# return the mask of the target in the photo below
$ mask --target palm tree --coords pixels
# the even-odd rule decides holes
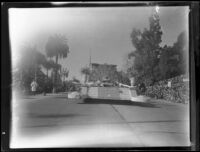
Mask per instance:
[[[70,71],[66,69],[68,68],[62,68],[61,70],[61,74],[63,78],[63,83],[65,80],[66,77],[67,79],[69,72]]]
[[[90,75],[90,69],[87,67],[85,67],[81,69],[81,73],[85,75],[85,82],[84,82],[85,84],[88,80],[88,76]]]
[[[55,89],[58,84],[58,80],[60,80],[61,72],[61,66],[62,68],[61,64],[56,64],[54,61],[53,68],[53,83],[54,85],[53,92],[55,92]]]
[[[54,68],[55,66],[55,62],[52,60],[46,60],[46,61],[43,66],[46,70],[46,74],[48,78],[48,72],[49,70]]]
[[[49,37],[48,41],[46,45],[46,52],[47,56],[51,58],[54,57],[55,57],[55,61],[58,66],[58,62],[59,58],[66,58],[69,52],[69,48],[68,46],[66,37],[62,35],[55,35],[50,37]],[[55,83],[54,82],[53,92],[55,92],[55,85],[57,81],[58,68],[53,69],[55,70],[55,76],[54,81]]]

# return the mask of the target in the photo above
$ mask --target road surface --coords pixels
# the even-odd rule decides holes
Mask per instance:
[[[11,147],[15,148],[54,147],[132,147],[165,146],[190,146],[189,137],[189,104],[176,104],[158,101],[153,99],[144,103],[120,100],[69,99],[66,98],[66,94],[57,94],[44,96],[40,95],[21,98],[14,101],[13,108],[13,121]]]

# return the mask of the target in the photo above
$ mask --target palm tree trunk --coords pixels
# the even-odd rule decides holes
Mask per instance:
[[[54,93],[55,87],[54,88],[55,80],[55,70],[53,69],[51,73],[52,77],[52,82],[53,80],[52,84],[53,82],[53,88],[52,92]]]
[[[55,70],[55,74],[53,88],[53,93],[57,92],[56,91],[57,79],[57,71],[58,73],[57,69],[58,70],[56,66]],[[57,66],[58,63],[58,55],[55,56],[56,64]]]
[[[37,66],[35,64],[35,82],[37,78]]]
[[[46,74],[48,79],[48,69],[46,69],[47,71],[46,70],[47,73]]]

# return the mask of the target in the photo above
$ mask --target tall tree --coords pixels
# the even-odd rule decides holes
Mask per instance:
[[[177,64],[178,63],[174,62],[172,56],[173,58],[175,51],[174,53],[173,47],[165,45],[162,49],[162,51],[160,55],[159,67],[161,79],[167,79],[174,76],[173,73],[175,73]]]
[[[54,68],[55,66],[55,62],[52,60],[46,60],[46,61],[43,66],[44,66],[44,67],[46,70],[46,75],[48,78],[48,74],[49,70]]]
[[[23,46],[22,50],[20,51],[22,51],[20,55],[18,64],[17,66],[19,69],[26,70],[32,67],[33,67],[37,68],[36,67],[44,64],[46,60],[45,56],[41,53],[38,50],[34,45],[34,47],[30,46]]]
[[[178,36],[177,41],[174,43],[173,48],[175,52],[175,53],[177,56],[177,62],[178,60],[177,66],[178,70],[177,68],[179,74],[185,74],[189,72],[188,65],[188,45],[187,36],[185,31],[181,32]]]
[[[57,65],[58,63],[59,58],[66,58],[69,52],[69,46],[68,46],[66,37],[62,35],[56,35],[49,37],[48,41],[46,45],[46,52],[47,56],[51,58],[54,57],[55,57],[55,61]],[[57,82],[57,78],[58,70],[57,68],[54,69],[55,73],[53,93],[54,92],[56,91],[55,88],[57,86],[55,86]]]
[[[65,80],[65,78],[67,78],[69,74],[69,70],[66,68],[62,68],[61,71],[61,75],[63,79],[63,83]]]
[[[188,59],[187,50],[186,46],[187,46],[186,34],[185,32],[181,32],[178,37],[176,42],[172,45],[174,46],[167,46],[165,45],[162,49],[160,56],[159,66],[162,79],[166,79],[174,77],[182,74],[186,74],[187,71],[188,73]]]
[[[135,76],[137,82],[143,81],[144,82],[148,85],[153,83],[158,80],[157,79],[157,66],[159,61],[159,57],[160,51],[161,50],[160,43],[162,42],[161,38],[162,34],[161,27],[159,22],[159,18],[158,14],[155,12],[150,16],[149,21],[149,29],[145,28],[143,32],[137,29],[133,29],[131,36],[132,43],[135,48],[135,52],[130,53],[129,57],[135,57],[133,67],[130,67],[128,71],[133,76]]]
[[[14,78],[19,80],[18,81],[20,84],[21,82],[21,88],[22,86],[25,90],[29,90],[30,84],[33,79],[37,79],[38,81],[42,80],[44,75],[41,70],[41,65],[44,65],[45,61],[46,60],[44,55],[38,51],[39,50],[35,47],[26,45],[21,48],[21,52],[19,55],[18,61],[16,64],[17,70],[17,75],[15,74],[14,76],[20,78]]]

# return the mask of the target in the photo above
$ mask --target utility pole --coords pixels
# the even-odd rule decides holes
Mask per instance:
[[[89,60],[89,69],[92,70],[91,67],[92,69],[91,64],[91,50],[90,48]]]
[[[92,61],[91,56],[91,49],[90,47],[89,54],[89,70],[88,81],[90,81],[91,77],[92,66],[92,62],[91,59]]]
[[[35,75],[34,78],[35,76],[35,81],[37,81],[37,63],[35,66]]]

